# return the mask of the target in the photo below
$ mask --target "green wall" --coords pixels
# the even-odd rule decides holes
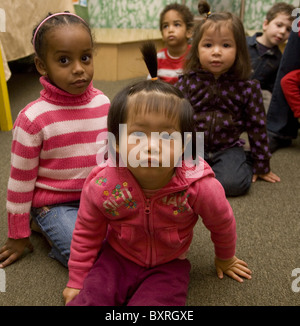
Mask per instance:
[[[92,27],[99,28],[116,28],[159,29],[159,17],[160,13],[165,6],[170,3],[176,2],[180,3],[182,1],[170,0],[88,0],[88,11],[89,21]],[[255,30],[260,30],[267,11],[275,2],[282,2],[274,0],[245,0],[245,11],[244,24],[246,29]],[[211,8],[212,11],[230,11],[238,15],[240,12],[240,6],[241,0],[210,0]],[[186,0],[185,2],[194,14],[197,14],[197,8],[198,0]],[[292,4],[299,8],[299,0],[286,0],[285,2]]]
[[[251,30],[261,30],[263,21],[264,21],[266,13],[269,9],[274,3],[283,2],[283,1],[287,3],[292,4],[296,7],[299,7],[299,0],[283,0],[279,1],[273,0],[245,0],[245,8],[244,25],[246,29]],[[240,13],[240,6],[241,0],[212,0],[208,1],[211,5],[212,11],[219,11],[228,10],[233,12],[239,15]]]
[[[101,28],[116,28],[159,29],[159,16],[161,11],[167,4],[176,2],[180,3],[182,1],[166,0],[89,0],[88,3],[89,21],[92,27]],[[197,11],[197,6],[198,0],[187,0],[186,5],[193,9],[193,13]]]

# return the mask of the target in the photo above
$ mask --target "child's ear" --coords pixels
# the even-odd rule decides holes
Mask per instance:
[[[193,35],[193,31],[191,28],[187,30],[186,33],[186,37],[187,39],[191,39]]]
[[[47,71],[46,67],[44,63],[39,57],[35,57],[34,60],[35,65],[38,72],[43,76],[47,75]]]
[[[265,31],[269,24],[269,21],[266,19],[265,19],[262,26],[263,27],[263,31]]]

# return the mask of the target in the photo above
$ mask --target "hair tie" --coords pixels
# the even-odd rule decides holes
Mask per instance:
[[[207,19],[211,16],[211,12],[209,11],[206,16],[206,20]]]
[[[56,13],[46,17],[38,26],[34,34],[33,39],[32,41],[35,53],[36,53],[35,42],[37,34],[43,24],[50,19],[56,16],[65,15],[73,16],[78,18],[86,24],[87,24],[84,19],[77,15],[72,13],[66,12],[59,12],[61,13]]]
[[[158,77],[155,77],[151,78],[151,81],[155,81],[158,80]]]

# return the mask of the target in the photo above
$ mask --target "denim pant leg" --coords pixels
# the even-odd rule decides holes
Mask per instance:
[[[38,225],[46,237],[50,242],[52,246],[49,256],[57,260],[67,267],[69,257],[70,253],[70,247],[78,211],[78,207],[68,206],[55,206],[53,207],[44,207],[37,209],[32,209],[32,215],[33,219]],[[37,210],[40,213],[35,214]]]
[[[294,117],[293,113],[288,104],[283,93],[280,82],[283,77],[289,72],[296,69],[300,69],[300,38],[297,32],[292,31],[285,49],[277,74],[270,104],[267,115],[267,129],[270,136],[275,136],[284,139],[288,139],[297,138],[298,130],[298,120]]]
[[[253,170],[251,162],[249,161],[243,148],[241,147],[234,147],[226,150],[208,154],[205,155],[207,161],[210,165],[214,172],[217,180],[221,183],[224,189],[227,196],[239,196],[244,194],[248,191],[250,187],[252,182]]]

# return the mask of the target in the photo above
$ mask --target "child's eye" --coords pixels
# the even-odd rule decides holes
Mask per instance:
[[[223,46],[226,48],[232,47],[231,46],[231,45],[227,43],[226,42]]]
[[[168,24],[163,24],[162,27],[162,29],[164,29],[168,28]]]
[[[83,62],[87,62],[90,61],[92,56],[90,55],[83,55],[81,59]]]
[[[164,132],[160,134],[161,139],[166,140],[170,140],[174,138],[169,134],[170,133],[165,132]]]
[[[68,64],[69,63],[69,59],[66,57],[61,57],[59,60],[60,63],[64,64]]]
[[[160,133],[160,138],[163,140],[171,140],[169,141],[176,140],[178,137],[178,136],[177,132],[167,133],[169,132],[164,132]],[[181,134],[179,133],[179,138],[181,138]]]
[[[146,135],[142,132],[140,131],[134,131],[136,132],[132,132],[131,135],[138,137],[142,137]]]
[[[209,48],[213,45],[210,43],[205,43],[203,46],[207,48]]]

